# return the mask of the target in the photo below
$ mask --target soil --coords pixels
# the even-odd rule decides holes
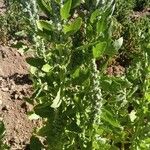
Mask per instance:
[[[135,12],[131,13],[130,17],[132,17],[130,18],[136,20],[144,17],[145,16],[150,16],[150,8],[145,8],[141,11],[137,10],[138,11],[133,11]]]
[[[6,7],[4,3],[4,0],[0,0],[0,15],[4,14],[5,10],[6,12]]]
[[[10,150],[20,150],[27,149],[24,147],[26,147],[30,140],[33,131],[35,126],[37,125],[36,122],[31,121],[28,119],[27,112],[32,109],[32,106],[30,106],[25,102],[24,97],[28,97],[31,95],[32,91],[32,83],[29,77],[28,69],[27,65],[25,61],[25,56],[20,55],[20,53],[15,49],[13,49],[9,47],[0,45],[0,119],[4,122],[6,130],[4,142],[10,146]],[[0,0],[0,15],[4,15],[6,10],[6,7],[4,3],[4,0]]]
[[[28,112],[31,108],[32,107],[25,103],[24,97],[30,96],[32,92],[32,83],[30,79],[29,79],[27,63],[26,65],[25,60],[25,56],[20,55],[20,53],[15,49],[5,46],[0,46],[0,115],[0,119],[4,121],[5,127],[6,128],[5,141],[11,148],[11,150],[21,150],[25,149],[26,146],[29,141],[34,128],[36,125],[36,123],[29,120],[27,116],[27,110]]]

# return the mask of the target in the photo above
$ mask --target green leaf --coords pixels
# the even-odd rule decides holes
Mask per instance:
[[[90,21],[92,23],[94,23],[94,19],[95,21],[99,15],[100,17],[100,11],[101,10],[97,9],[91,14]]]
[[[17,48],[19,52],[19,53],[23,54],[25,52],[29,50],[29,47],[25,44],[22,42],[17,42],[16,44],[12,44],[12,47]]]
[[[84,83],[88,78],[89,77],[89,73],[87,68],[85,69],[81,67],[78,67],[72,75],[72,79],[73,77],[72,81],[73,85],[80,85]],[[86,85],[87,86],[88,86],[87,82]]]
[[[114,46],[117,52],[119,49],[120,49],[123,43],[123,37],[119,38],[119,39],[114,41]]]
[[[112,0],[105,10],[105,11],[104,15],[105,13],[105,18],[107,18],[111,16],[112,16],[113,13],[115,8],[115,2],[116,1]]]
[[[148,49],[150,49],[150,43],[148,43],[147,46]]]
[[[54,29],[52,25],[52,23],[51,25],[48,21],[42,20],[38,20],[36,23],[39,30],[43,31],[43,29],[50,31],[52,31]]]
[[[147,91],[144,95],[146,100],[150,102],[150,93],[148,92]]]
[[[108,78],[104,79],[102,77],[101,81],[101,85],[103,90],[108,91],[109,91],[112,83],[112,80],[108,79],[110,78],[106,79]]]
[[[113,11],[114,11],[114,3],[112,2],[104,11],[103,9],[103,14],[102,12],[101,17],[98,21],[96,25],[96,29],[98,34],[106,32],[104,31],[109,29],[108,28],[108,26],[107,28],[108,24],[109,21],[108,20],[110,16],[111,16]],[[98,17],[95,15],[99,15],[95,13],[94,17],[95,16]]]
[[[129,117],[131,121],[131,122],[135,122],[133,121],[137,118],[135,110],[132,110],[129,115]]]
[[[27,32],[23,30],[21,31],[19,31],[14,34],[18,36],[21,37],[26,37]]]
[[[64,26],[63,31],[65,34],[70,33],[72,34],[73,33],[77,32],[80,28],[82,24],[82,18],[79,17],[75,19],[71,24],[67,25]]]
[[[38,70],[36,67],[32,66],[30,66],[30,73],[34,75],[36,75],[36,74]]]
[[[72,3],[72,8],[74,8],[80,5],[82,0],[73,0]]]
[[[77,133],[81,133],[82,131],[82,129],[77,125],[75,121],[72,122],[72,123],[68,125],[67,130],[72,131]]]
[[[61,8],[60,10],[60,14],[62,19],[67,19],[70,15],[70,13],[69,15],[71,7],[72,1],[73,0],[66,0],[64,4]]]
[[[36,57],[35,58],[29,57],[27,58],[26,59],[27,63],[31,65],[32,66],[39,68],[40,68],[45,64],[44,59]]]
[[[58,91],[56,96],[54,100],[53,101],[52,105],[50,106],[53,108],[57,108],[61,105],[61,101],[62,102],[60,98],[61,90],[60,88],[59,91]]]
[[[78,78],[80,74],[80,68],[78,67],[72,75],[72,78]]]
[[[28,120],[36,120],[40,118],[40,116],[34,113],[33,113],[31,114],[30,114],[28,118],[30,119]]]
[[[83,63],[84,59],[84,54],[82,50],[76,50],[78,51],[73,51],[71,57],[70,62],[68,66],[72,71],[76,71],[74,70],[76,69]]]
[[[80,50],[86,49],[95,45],[99,43],[97,40],[96,42],[90,43],[88,43],[84,45],[80,46],[75,49]]]
[[[103,54],[106,48],[107,44],[106,42],[102,42],[98,43],[94,48],[93,46],[93,54],[94,58],[100,58]]]
[[[96,30],[98,34],[103,33],[106,29],[107,28],[106,23],[107,25],[105,18],[103,16],[101,19],[97,21],[96,28]]]
[[[118,52],[115,48],[114,45],[115,44],[111,41],[107,48],[105,52],[105,54],[111,57],[112,57]]]
[[[53,119],[55,111],[54,113],[54,109],[49,106],[49,104],[38,104],[38,105],[34,107],[34,109],[35,113],[41,117],[45,118],[49,118]]]
[[[115,127],[120,128],[120,124],[119,123],[114,116],[114,114],[113,114],[109,111],[105,109],[104,108],[101,116],[102,120],[106,122]]]
[[[42,11],[44,12],[49,16],[52,12],[51,4],[49,0],[49,2],[45,2],[45,0],[37,0],[37,2]]]
[[[59,4],[61,3],[61,0],[55,0],[56,3]]]
[[[1,120],[0,122],[0,138],[2,138],[5,130],[4,124]]]
[[[30,140],[30,149],[33,150],[40,150],[44,147],[43,146],[40,140],[38,140],[40,139],[35,136],[32,136]]]
[[[18,48],[16,49],[22,48],[22,46],[26,45],[22,42],[18,42],[12,45],[13,48]]]
[[[46,65],[43,65],[42,70],[43,71],[47,73],[53,68],[48,64],[44,64]]]

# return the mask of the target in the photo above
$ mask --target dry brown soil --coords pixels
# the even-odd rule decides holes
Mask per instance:
[[[13,49],[9,47],[0,46],[0,119],[4,121],[5,126],[6,130],[5,142],[11,146],[11,150],[21,150],[25,149],[26,146],[30,139],[33,129],[36,125],[36,123],[29,121],[29,120],[26,113],[29,109],[29,105],[27,105],[23,98],[30,95],[32,91],[32,83],[30,79],[29,78],[27,66],[25,62],[25,57],[20,55],[20,53],[18,53],[16,49]]]

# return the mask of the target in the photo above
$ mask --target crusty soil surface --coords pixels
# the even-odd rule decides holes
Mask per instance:
[[[30,79],[29,79],[27,66],[25,62],[25,57],[20,55],[17,51],[16,49],[12,49],[12,48],[0,46],[0,119],[4,121],[5,126],[6,130],[5,139],[6,143],[11,147],[11,150],[23,150],[29,141],[34,128],[36,125],[36,123],[29,121],[29,120],[26,113],[29,109],[29,105],[27,105],[23,98],[28,96],[31,95],[32,91],[32,83]]]

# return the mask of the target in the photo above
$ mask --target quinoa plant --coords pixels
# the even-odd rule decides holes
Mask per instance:
[[[2,150],[6,150],[10,148],[5,144],[4,143],[4,139],[5,129],[4,124],[1,120],[0,123],[0,149]]]
[[[114,1],[84,1],[80,0],[76,1],[68,0],[63,1],[55,0],[50,1],[38,0],[32,7],[37,9],[33,11],[29,9],[31,19],[31,23],[35,25],[34,32],[35,32],[36,52],[36,56],[33,58],[28,58],[27,61],[30,65],[32,78],[35,91],[29,102],[35,105],[34,109],[30,117],[31,119],[41,117],[43,118],[43,122],[42,127],[38,129],[32,137],[30,145],[31,149],[43,148],[55,150],[68,149],[82,149],[80,150],[89,149],[107,149],[110,145],[105,144],[102,134],[102,129],[101,127],[102,123],[101,119],[104,100],[102,92],[101,77],[103,76],[109,60],[115,55],[122,44],[123,40],[122,38],[114,41],[112,39],[112,23],[111,18],[115,5]],[[47,16],[47,20],[39,20],[37,16],[36,22],[33,18],[35,15],[38,8],[40,8],[43,13]]]

